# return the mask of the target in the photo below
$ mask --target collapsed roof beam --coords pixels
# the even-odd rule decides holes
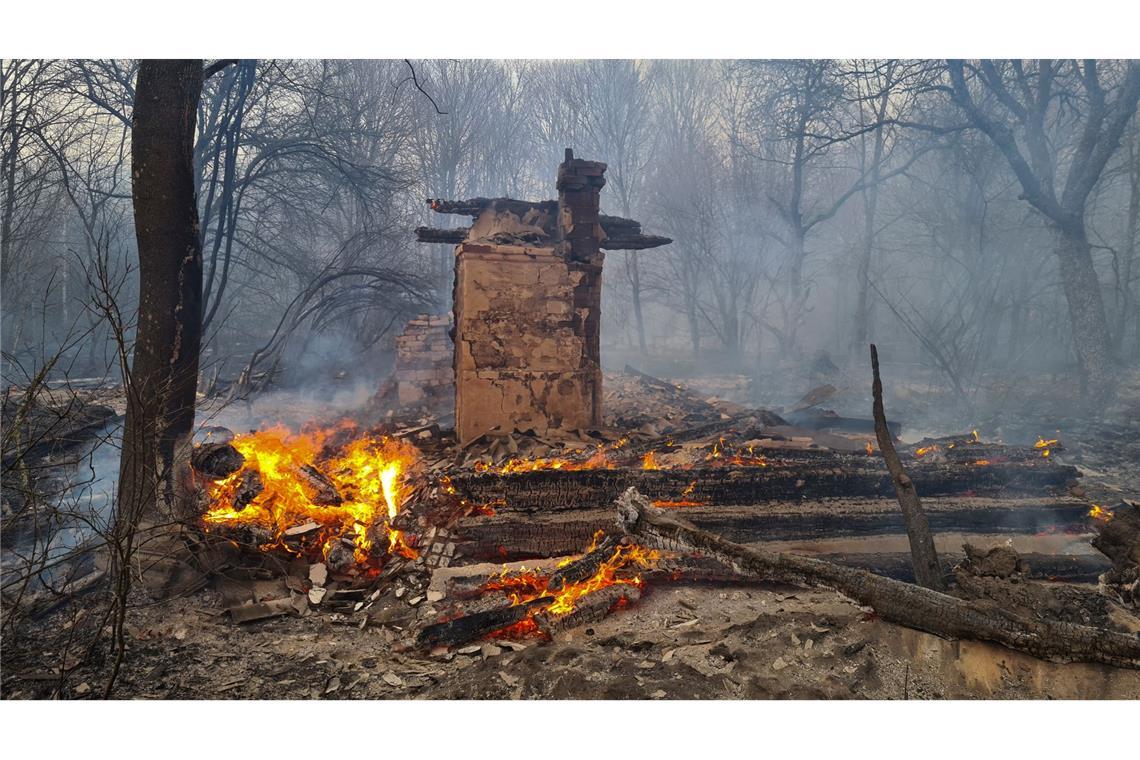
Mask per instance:
[[[607,230],[607,237],[600,242],[600,248],[607,250],[640,250],[658,247],[673,242],[670,238],[653,235],[644,235],[639,233],[629,234],[623,231],[617,236],[610,236]],[[456,245],[465,241],[469,227],[445,229],[425,227],[418,227],[415,231],[418,243],[438,243]]]

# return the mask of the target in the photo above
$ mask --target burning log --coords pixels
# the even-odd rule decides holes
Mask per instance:
[[[617,501],[618,525],[630,536],[661,548],[705,554],[747,573],[782,582],[833,589],[864,605],[871,606],[884,619],[938,636],[989,641],[1051,661],[1084,661],[1140,669],[1140,636],[1075,624],[1029,619],[992,605],[962,600],[940,592],[812,558],[752,549],[735,544],[652,506],[646,498],[632,488]]]
[[[1094,506],[1092,513],[1099,520],[1098,535],[1092,540],[1091,545],[1111,560],[1114,566],[1101,577],[1103,585],[1117,593],[1124,602],[1133,606],[1140,606],[1140,508],[1137,504],[1125,502],[1110,511]]]
[[[191,458],[191,466],[198,473],[212,480],[221,480],[240,470],[244,465],[245,459],[239,451],[231,444],[227,443],[205,443],[194,448]]]
[[[590,593],[578,600],[573,611],[567,614],[559,615],[543,612],[535,615],[534,619],[537,629],[546,635],[552,637],[564,631],[601,620],[617,607],[633,604],[640,599],[641,593],[639,587],[623,584],[605,587]]]
[[[606,536],[602,541],[580,558],[569,563],[559,568],[550,576],[548,587],[552,590],[560,590],[571,584],[585,581],[594,576],[606,561],[611,558],[618,544],[618,538],[614,536]]]
[[[766,466],[719,467],[711,466],[669,470],[613,469],[556,469],[452,476],[451,482],[462,496],[474,503],[506,502],[515,510],[529,512],[550,512],[587,509],[605,509],[630,486],[635,486],[653,501],[675,501],[693,484],[686,501],[710,505],[742,505],[776,501],[818,500],[828,498],[893,498],[895,494],[890,473],[865,456],[828,454],[813,461],[785,465],[773,460]],[[915,487],[928,496],[997,495],[1019,493],[1040,497],[1047,489],[1060,489],[1078,478],[1077,469],[1042,460],[1029,464],[954,465],[926,463],[913,465],[909,476]]]
[[[884,460],[889,470],[904,517],[912,555],[916,579],[920,585],[938,591],[945,591],[945,584],[940,569],[932,534],[917,491],[913,482],[904,469],[893,445],[892,435],[888,429],[882,395],[882,387],[876,346],[872,343],[870,347],[873,375],[873,411],[876,437]]]
[[[344,501],[337,489],[336,485],[322,473],[310,464],[303,464],[297,467],[297,474],[300,480],[311,489],[310,502],[316,505],[327,506],[338,506]]]
[[[506,602],[503,606],[470,614],[451,620],[427,626],[420,633],[417,638],[417,644],[427,648],[438,646],[459,646],[520,622],[528,618],[535,609],[550,603],[550,598],[541,598],[515,605]]]
[[[247,470],[241,476],[233,500],[233,509],[240,512],[257,498],[264,489],[264,484],[259,472],[255,470]]]

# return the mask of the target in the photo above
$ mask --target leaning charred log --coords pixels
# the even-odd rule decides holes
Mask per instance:
[[[943,593],[812,558],[786,553],[757,550],[735,544],[653,507],[636,489],[630,489],[617,501],[618,527],[637,539],[659,548],[702,553],[746,573],[776,581],[831,588],[875,610],[884,619],[943,637],[991,641],[1047,660],[1063,662],[1084,661],[1140,669],[1140,636],[1076,624],[1029,619],[992,604],[961,600]]]

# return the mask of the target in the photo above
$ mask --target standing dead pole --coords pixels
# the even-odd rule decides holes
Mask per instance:
[[[918,585],[937,591],[945,591],[946,587],[929,525],[913,482],[905,471],[893,445],[892,437],[887,425],[882,395],[882,389],[876,345],[870,344],[873,378],[873,413],[877,442],[892,478],[905,523],[911,551],[915,577]]]

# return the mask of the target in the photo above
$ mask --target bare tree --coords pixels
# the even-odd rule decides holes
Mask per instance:
[[[1140,65],[1134,62],[1103,65],[1095,61],[981,61],[975,64],[953,59],[947,63],[951,96],[970,122],[993,140],[1016,175],[1025,200],[1044,216],[1057,235],[1055,251],[1059,261],[1084,395],[1094,404],[1104,403],[1111,389],[1111,347],[1107,320],[1086,226],[1087,202],[1136,109],[1140,93]]]

